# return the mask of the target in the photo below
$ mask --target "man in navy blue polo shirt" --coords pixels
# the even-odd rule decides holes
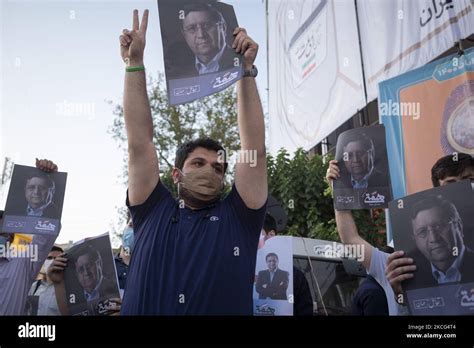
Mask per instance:
[[[157,152],[153,140],[153,126],[143,67],[143,57],[148,17],[148,10],[144,13],[140,27],[138,13],[135,9],[133,17],[133,30],[125,30],[120,38],[122,58],[128,65],[125,80],[124,103],[124,115],[128,139],[129,173],[127,204],[131,212],[134,225],[135,241],[121,314],[130,315],[252,315],[252,293],[258,241],[266,210],[267,190],[267,175],[264,140],[264,122],[262,108],[255,81],[257,70],[253,65],[259,47],[247,34],[244,28],[235,28],[233,47],[237,53],[242,53],[245,77],[238,82],[238,120],[242,155],[252,151],[256,153],[256,162],[237,161],[235,179],[231,192],[225,198],[221,196],[226,165],[224,151],[221,145],[209,138],[196,140],[183,145],[178,149],[173,172],[174,183],[178,185],[179,199],[175,200],[160,180]]]

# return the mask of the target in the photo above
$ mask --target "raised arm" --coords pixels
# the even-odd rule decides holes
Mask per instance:
[[[128,164],[128,188],[130,205],[137,205],[143,203],[151,193],[159,181],[159,165],[157,153],[153,141],[153,126],[150,106],[147,91],[145,70],[125,72],[124,101],[124,115],[127,134],[129,159]],[[144,66],[143,60],[149,11],[145,10],[140,26],[139,23],[138,10],[133,11],[133,26],[131,31],[124,29],[120,39],[121,54],[122,58],[129,68],[139,68]]]
[[[37,257],[36,261],[32,262],[28,262],[30,266],[30,275],[33,280],[39,272],[58,235],[51,235],[33,234],[32,245],[36,245],[38,249],[37,253]],[[35,166],[36,164],[36,168],[46,173],[54,173],[58,171],[58,166],[53,162],[49,160],[45,159],[36,159]]]
[[[236,166],[235,183],[237,190],[248,208],[255,209],[261,208],[266,201],[268,192],[267,181],[267,172],[265,142],[265,129],[263,112],[261,103],[254,77],[244,77],[237,83],[238,122],[241,145],[240,159]],[[258,51],[258,44],[251,39],[243,28],[236,28],[234,32],[235,37],[233,47],[237,53],[242,53],[244,57],[244,70],[248,71],[252,68]],[[249,161],[252,157],[255,161]]]
[[[62,253],[55,258],[50,266],[47,271],[47,275],[54,285],[56,299],[58,306],[61,315],[70,315],[69,308],[67,302],[67,298],[64,281],[64,270],[67,266],[68,259],[66,258],[66,254]]]
[[[373,246],[364,240],[359,234],[351,211],[349,210],[335,210],[336,224],[341,241],[345,244],[356,245],[363,245],[364,257],[361,261],[367,271],[370,269],[372,250]],[[338,179],[340,175],[336,159],[330,162],[326,177],[331,186],[333,181]]]

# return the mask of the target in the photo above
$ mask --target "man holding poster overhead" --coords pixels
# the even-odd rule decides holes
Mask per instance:
[[[267,192],[267,176],[265,150],[263,112],[255,81],[254,75],[243,78],[237,85],[238,105],[238,120],[242,153],[254,151],[257,157],[256,166],[242,160],[237,163],[235,173],[235,182],[230,193],[222,200],[222,190],[226,166],[225,151],[219,143],[209,138],[195,140],[181,145],[178,149],[173,172],[173,178],[178,187],[179,199],[175,200],[160,179],[158,155],[153,140],[153,125],[146,87],[143,59],[148,18],[147,9],[139,26],[138,10],[133,13],[133,30],[125,30],[120,38],[122,59],[128,63],[125,76],[124,115],[128,139],[129,175],[127,202],[134,223],[135,243],[127,283],[135,285],[127,288],[123,301],[122,314],[129,315],[252,315],[252,288],[256,263],[257,246],[266,210]],[[227,28],[233,30],[235,51],[243,55],[243,68],[248,71],[252,70],[259,46],[247,35],[244,28]]]

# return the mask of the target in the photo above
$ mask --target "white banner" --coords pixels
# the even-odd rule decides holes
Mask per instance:
[[[268,4],[269,66],[269,140],[270,153],[274,154],[282,147],[292,152],[299,147],[309,150],[323,139],[365,105],[362,78],[362,72],[354,2],[345,0],[270,0]]]
[[[467,37],[474,32],[474,0],[361,0],[357,2],[365,75],[367,83],[368,102],[378,97],[378,83],[382,81],[422,66],[453,46],[455,42]]]

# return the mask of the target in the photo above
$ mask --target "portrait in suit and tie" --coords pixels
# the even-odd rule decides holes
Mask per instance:
[[[287,290],[289,282],[289,272],[282,270],[278,268],[279,259],[277,253],[270,253],[266,255],[265,259],[268,269],[266,270],[259,271],[256,283],[256,290],[259,295],[259,299],[287,300]]]

